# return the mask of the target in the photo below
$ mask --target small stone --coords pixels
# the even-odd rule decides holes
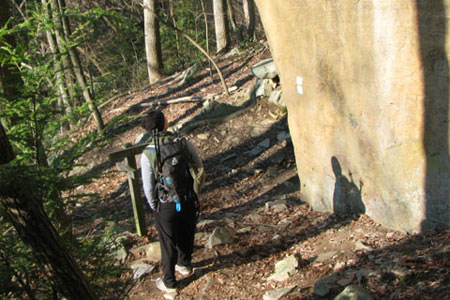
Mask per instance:
[[[346,286],[352,283],[354,278],[354,276],[349,276],[351,277],[340,279],[342,280],[337,281],[337,284],[342,287]]]
[[[324,262],[330,259],[337,254],[337,251],[332,251],[328,252],[319,254],[317,258],[316,257],[315,262],[322,263],[320,262]]]
[[[299,258],[295,255],[291,255],[280,261],[275,264],[275,273],[271,275],[268,279],[269,281],[273,280],[274,281],[283,281],[288,279],[296,270],[299,264]]]
[[[145,275],[146,274],[150,274],[155,268],[155,266],[147,264],[141,263],[139,264],[131,265],[131,269],[133,270],[133,279],[138,279]]]
[[[267,131],[267,128],[263,127],[256,127],[250,132],[250,136],[252,137],[256,137],[259,136],[263,134]]]
[[[195,234],[195,240],[203,240],[208,238],[208,234],[204,232],[198,232],[196,233]]]
[[[362,268],[364,269],[360,269],[356,274],[356,275],[358,282],[361,282],[361,280],[369,275],[372,271],[368,269]]]
[[[334,267],[334,271],[338,271],[342,269],[346,266],[346,263],[344,262],[336,262],[335,266]]]
[[[212,224],[216,222],[215,220],[206,219],[199,221],[197,224],[197,228],[201,228],[208,225]]]
[[[161,259],[161,250],[160,243],[158,242],[154,242],[147,245],[146,253],[146,257],[150,260],[155,261],[160,261]]]
[[[117,260],[122,262],[125,261],[128,256],[128,252],[127,251],[124,247],[120,247],[117,251],[114,252],[114,256],[116,259]]]
[[[201,140],[207,140],[209,138],[209,134],[207,133],[201,133],[197,135],[197,138]]]
[[[285,205],[285,206],[287,205],[287,201],[285,200],[275,200],[277,201],[272,201],[266,202],[265,207],[267,208],[265,209],[270,209],[276,206],[281,205]]]
[[[284,100],[282,91],[280,90],[276,90],[272,92],[268,100],[269,103],[272,103],[281,107],[286,107]]]
[[[363,288],[359,286],[354,285],[350,285],[345,288],[341,293],[334,298],[334,300],[371,300],[373,299],[369,292]]]
[[[248,226],[246,227],[244,227],[238,230],[237,232],[242,234],[250,232],[252,229],[252,227]]]
[[[252,249],[246,248],[242,249],[240,249],[236,250],[237,254],[243,257],[245,257],[249,255],[252,251]]]
[[[277,138],[278,142],[281,142],[290,138],[290,134],[288,132],[282,131],[277,134]]]
[[[328,285],[323,279],[319,279],[314,285],[314,293],[319,296],[322,297],[326,296],[329,293],[330,289]]]
[[[355,245],[355,249],[356,251],[360,250],[371,251],[374,249],[369,246],[365,245],[361,240],[357,240],[359,241],[356,241]]]
[[[206,244],[207,249],[208,248],[212,248],[217,245],[223,244],[227,244],[233,242],[233,238],[231,234],[226,228],[222,227],[217,227],[210,236]]]
[[[255,223],[259,223],[263,222],[263,217],[256,212],[246,216],[245,219],[249,221],[247,222]]]
[[[233,87],[229,87],[228,90],[230,93],[237,90],[239,88],[236,86],[231,86]]]
[[[263,142],[258,143],[257,147],[259,147],[265,149],[269,148],[270,146],[270,140],[271,139],[267,138],[262,141]]]
[[[280,299],[290,293],[295,287],[296,286],[292,286],[290,287],[282,288],[274,290],[268,291],[267,290],[263,297],[263,300],[276,300]]]

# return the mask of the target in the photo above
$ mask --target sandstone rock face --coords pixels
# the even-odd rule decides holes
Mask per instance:
[[[411,232],[418,232],[439,226],[450,227],[449,182],[449,70],[450,36],[449,32],[450,0],[419,1],[349,0],[323,1],[296,0],[274,1],[256,0],[283,89],[283,97],[288,109],[290,132],[294,145],[301,190],[302,200],[309,202],[316,210],[342,212],[350,209],[365,213],[381,224],[394,229]]]

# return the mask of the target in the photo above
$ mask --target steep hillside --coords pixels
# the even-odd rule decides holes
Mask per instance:
[[[178,299],[262,299],[278,299],[269,297],[270,291],[286,292],[285,299],[331,299],[351,284],[361,286],[375,299],[429,299],[439,297],[443,299],[450,294],[449,268],[450,232],[446,231],[425,235],[411,236],[384,228],[365,216],[348,215],[339,217],[326,213],[313,212],[299,197],[300,183],[296,174],[293,147],[289,137],[286,112],[261,97],[255,106],[243,114],[223,123],[197,128],[188,134],[205,163],[207,182],[201,198],[202,208],[193,258],[195,273],[182,279]],[[135,234],[133,215],[126,174],[118,172],[107,160],[107,153],[123,148],[126,143],[135,143],[138,136],[143,132],[137,119],[123,122],[113,128],[114,136],[106,147],[89,152],[80,162],[86,164],[90,170],[102,170],[101,176],[91,184],[79,189],[79,193],[96,192],[99,196],[96,201],[80,199],[71,213],[78,224],[77,232],[101,233],[112,220],[116,228],[130,239],[127,249],[129,254],[122,263],[130,264],[136,260],[157,266],[152,272],[135,281],[128,295],[130,299],[159,299],[164,296],[155,287],[155,281],[161,274],[157,261],[134,249],[158,240],[151,216],[147,214],[148,236],[138,238]],[[193,116],[201,110],[204,100],[211,97],[220,102],[235,104],[243,100],[245,93],[256,80],[250,73],[249,67],[269,55],[268,49],[263,48],[224,59],[220,63],[228,85],[238,87],[228,98],[224,93],[216,74],[212,80],[207,69],[201,71],[187,84],[181,85],[175,78],[148,88],[118,97],[103,107],[103,113],[106,121],[118,116],[142,115],[155,103],[187,96],[197,96],[192,102],[154,105],[164,110],[173,126]],[[220,226],[232,234],[232,242],[211,248],[205,247],[210,234]],[[298,263],[288,274],[275,274],[275,264],[293,254]]]

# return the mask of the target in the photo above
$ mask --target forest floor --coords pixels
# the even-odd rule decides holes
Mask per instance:
[[[364,215],[337,216],[329,213],[314,212],[299,196],[300,184],[297,176],[293,147],[290,140],[286,113],[277,106],[268,102],[266,98],[260,98],[250,110],[226,122],[196,129],[187,134],[203,159],[207,175],[207,181],[201,197],[202,209],[200,219],[204,221],[198,229],[193,257],[194,275],[180,278],[180,287],[177,299],[261,299],[267,291],[288,287],[289,291],[283,299],[332,299],[350,284],[362,286],[376,299],[450,299],[450,231],[438,231],[426,234],[410,235],[385,228]],[[235,104],[243,100],[243,95],[256,80],[250,72],[250,67],[261,60],[270,56],[269,49],[259,48],[252,51],[223,60],[219,63],[229,87],[238,87],[230,96],[225,96],[216,72],[212,80],[208,70],[200,71],[188,84],[180,85],[180,81],[172,80],[118,97],[101,108],[106,123],[118,116],[143,115],[151,109],[147,104],[188,96],[203,96],[195,102],[184,102],[157,106],[167,114],[171,127],[193,116],[200,111],[204,100],[214,96],[217,101]],[[122,231],[136,232],[126,174],[118,172],[107,159],[109,153],[123,148],[126,143],[135,143],[138,135],[144,132],[137,119],[120,123],[113,128],[113,137],[106,147],[88,152],[79,162],[87,165],[90,170],[101,171],[101,175],[90,184],[79,188],[75,193],[98,193],[95,201],[87,197],[78,200],[72,215],[79,225],[78,232],[101,233],[109,221],[114,221]],[[134,282],[128,293],[128,299],[163,299],[163,295],[155,286],[155,281],[162,273],[158,266],[153,272]],[[268,280],[277,262],[294,253],[302,258],[294,274],[281,281]],[[209,249],[205,245],[208,235],[218,226],[227,227],[233,234],[234,242]],[[159,240],[151,216],[147,214],[147,236],[133,235],[133,247]],[[141,258],[130,256],[125,263]],[[92,130],[92,124],[85,129]]]

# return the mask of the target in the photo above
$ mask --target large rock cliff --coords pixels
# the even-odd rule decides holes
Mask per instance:
[[[415,232],[450,225],[449,184],[449,68],[450,36],[449,32],[450,0],[417,1],[351,0],[320,1],[300,0],[268,1],[255,0],[260,13],[271,51],[279,73],[289,116],[289,125],[294,145],[302,199],[310,203],[315,210],[340,212],[351,209],[365,213],[381,224],[402,231]]]

